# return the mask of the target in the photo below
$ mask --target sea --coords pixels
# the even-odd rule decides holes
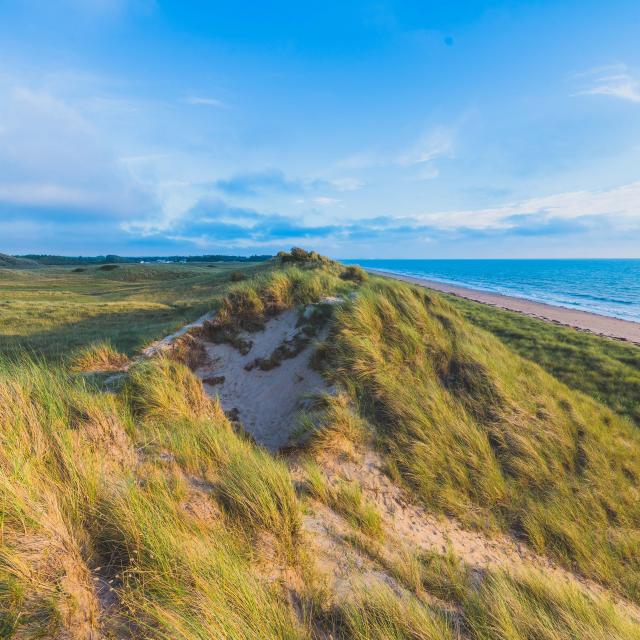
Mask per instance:
[[[510,296],[632,321],[640,322],[640,259],[566,259],[476,260],[444,259],[408,260],[371,259],[367,260],[342,260],[347,263],[430,280]]]

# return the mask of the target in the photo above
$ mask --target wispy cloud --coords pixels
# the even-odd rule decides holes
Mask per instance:
[[[4,91],[0,88],[0,120],[3,124],[0,134],[0,207],[30,208],[30,216],[35,216],[37,210],[42,210],[40,217],[46,219],[50,208],[68,208],[70,217],[76,217],[80,211],[86,217],[108,217],[122,219],[140,212],[151,211],[157,206],[153,197],[131,175],[124,164],[112,154],[99,132],[73,105],[45,91],[35,90],[26,86],[15,86]]]
[[[344,158],[337,163],[338,168],[359,170],[380,167],[401,167],[411,170],[413,179],[426,180],[433,179],[439,175],[439,171],[436,165],[437,160],[453,156],[455,150],[456,132],[455,128],[439,125],[428,130],[418,138],[417,142],[401,150],[392,150],[385,154],[377,151],[363,151]]]
[[[577,76],[588,79],[590,86],[578,92],[578,95],[600,95],[609,96],[637,103],[640,103],[640,81],[633,75],[625,64],[617,64],[595,68]]]
[[[276,169],[267,169],[262,171],[239,173],[227,179],[222,179],[215,182],[215,187],[227,195],[246,196],[256,196],[270,192],[296,193],[302,191],[304,186],[301,180],[288,178],[283,171]]]
[[[313,201],[316,204],[322,206],[330,206],[335,204],[339,204],[340,200],[335,198],[324,196],[319,196],[313,199]]]
[[[340,192],[358,191],[364,187],[366,183],[361,180],[350,177],[331,179],[318,178],[314,179],[308,178],[296,178],[288,177],[282,170],[272,168],[261,171],[238,173],[229,178],[216,181],[214,185],[217,189],[227,195],[244,196],[253,197],[270,193],[304,193],[322,190],[328,190]],[[319,204],[326,204],[335,199],[327,197],[318,197],[315,201]]]
[[[606,233],[616,230],[620,233],[640,234],[640,213],[636,205],[640,200],[640,181],[608,190],[561,193],[488,209],[437,212],[410,216],[382,216],[327,222],[321,210],[310,220],[234,206],[218,198],[205,197],[180,218],[155,224],[143,221],[122,225],[131,234],[138,237],[154,237],[172,242],[186,242],[203,249],[221,243],[228,247],[244,248],[279,247],[303,241],[312,245],[350,246],[353,242],[372,242],[394,246],[398,243],[467,240],[485,241],[492,238],[557,237],[571,238],[589,233]]]
[[[356,191],[360,190],[366,186],[366,182],[363,180],[355,178],[347,177],[345,178],[340,178],[326,181],[328,184],[337,191],[343,192],[347,192]]]
[[[415,146],[408,151],[399,155],[396,159],[395,163],[403,166],[424,165],[444,156],[448,156],[452,154],[454,146],[454,133],[452,129],[443,126],[439,126],[423,135]]]
[[[588,218],[616,221],[617,225],[628,224],[635,226],[640,225],[640,181],[605,190],[586,190],[560,193],[547,196],[529,199],[492,208],[425,213],[417,217],[424,223],[442,229],[505,230],[516,228],[522,220],[531,220],[534,215],[538,222],[545,220],[563,220],[568,221]]]
[[[184,100],[187,104],[199,106],[204,106],[216,108],[221,109],[228,109],[228,104],[214,97],[208,97],[193,95],[190,96],[187,96]]]
[[[336,164],[337,167],[341,169],[356,170],[382,166],[389,164],[389,159],[384,157],[382,154],[370,151],[364,151],[362,152],[358,152],[341,159]]]

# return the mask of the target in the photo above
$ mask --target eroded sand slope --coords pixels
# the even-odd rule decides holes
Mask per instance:
[[[277,365],[266,370],[254,364],[257,359],[269,360],[278,348],[304,338],[303,329],[299,326],[300,310],[289,310],[268,321],[263,330],[252,333],[244,332],[238,337],[253,344],[245,355],[236,347],[226,343],[218,344],[204,341],[208,362],[196,369],[196,374],[202,379],[205,389],[211,397],[218,395],[225,411],[231,413],[254,438],[257,442],[274,451],[285,445],[297,425],[296,415],[304,407],[306,398],[311,394],[326,391],[327,386],[321,375],[310,367],[310,359],[313,352],[314,339],[310,339],[297,355],[280,359]],[[316,339],[323,336],[322,328]]]

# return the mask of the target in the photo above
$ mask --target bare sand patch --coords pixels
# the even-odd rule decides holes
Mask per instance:
[[[267,321],[263,330],[255,332],[241,332],[238,338],[252,346],[246,354],[230,344],[216,344],[203,340],[208,362],[197,368],[196,373],[202,381],[207,394],[213,397],[218,396],[225,411],[233,415],[256,441],[274,452],[286,444],[297,425],[296,416],[305,405],[305,399],[310,394],[328,391],[328,387],[321,375],[309,366],[313,350],[313,339],[302,345],[296,342],[304,339],[299,325],[300,309],[288,310]],[[290,352],[300,351],[295,355],[289,353],[270,368],[264,369],[260,366],[270,366],[273,354],[283,350],[283,345],[298,345]],[[322,329],[315,339],[323,337],[324,333]]]

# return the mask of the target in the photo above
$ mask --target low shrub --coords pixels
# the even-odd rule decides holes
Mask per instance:
[[[341,273],[340,277],[344,280],[355,282],[359,284],[367,280],[368,276],[367,272],[358,265],[350,265],[345,268],[345,270]]]

